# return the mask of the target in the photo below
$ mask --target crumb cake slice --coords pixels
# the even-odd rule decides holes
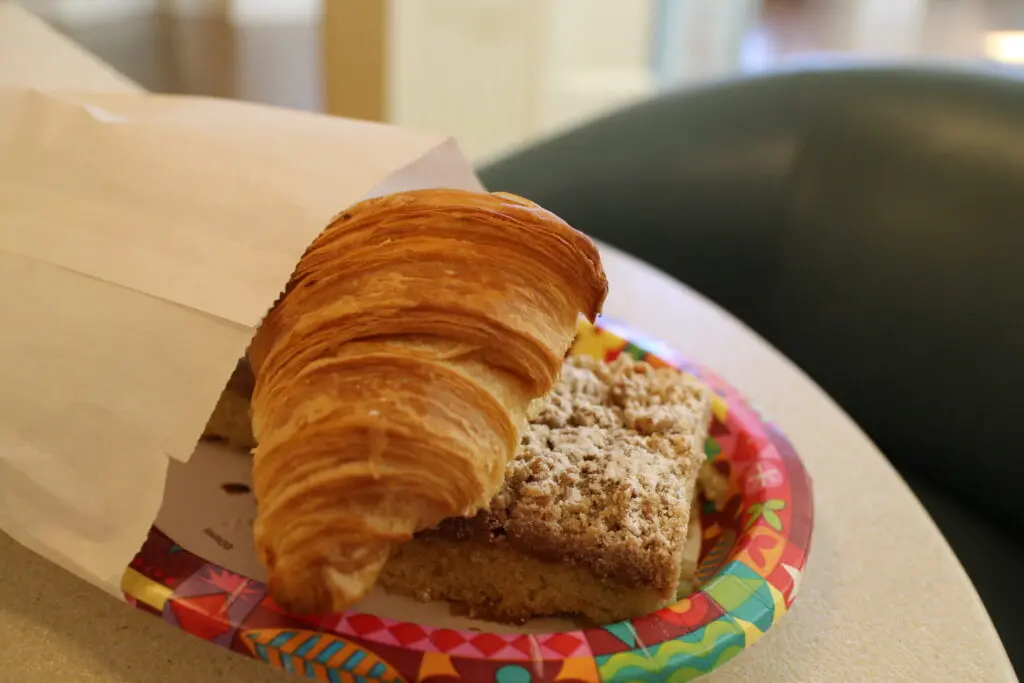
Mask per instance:
[[[214,409],[204,430],[203,438],[225,442],[234,448],[250,450],[256,446],[251,425],[250,406],[255,380],[248,360],[243,358],[238,361],[234,370]]]
[[[567,360],[559,383],[532,417],[515,460],[507,467],[505,484],[488,509],[473,518],[450,518],[396,549],[379,581],[386,590],[427,600],[446,600],[464,607],[472,616],[509,622],[550,615],[576,615],[596,623],[607,623],[648,613],[674,601],[680,582],[692,577],[693,552],[684,557],[699,471],[705,459],[703,446],[711,415],[710,398],[701,384],[670,368],[658,369],[625,355],[608,364],[582,357]]]

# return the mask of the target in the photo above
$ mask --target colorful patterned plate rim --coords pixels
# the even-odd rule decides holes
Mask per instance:
[[[759,638],[790,608],[797,594],[811,539],[813,512],[810,478],[786,437],[715,373],[689,362],[664,345],[623,326],[603,319],[598,325],[582,327],[572,353],[608,359],[625,352],[657,366],[672,366],[701,378],[715,393],[714,422],[705,450],[716,468],[728,477],[730,490],[723,505],[702,502],[703,540],[698,577],[703,589],[651,615],[603,627],[544,634],[502,634],[431,627],[352,612],[340,615],[300,617],[283,612],[266,593],[264,585],[210,563],[183,549],[155,528],[124,576],[123,587],[128,602],[204,639],[316,680],[349,682],[462,681],[507,683],[628,681],[691,680],[723,664]]]

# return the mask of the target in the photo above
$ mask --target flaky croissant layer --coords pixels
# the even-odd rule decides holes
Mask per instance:
[[[501,485],[506,464],[513,457],[530,402],[552,389],[581,314],[593,321],[606,296],[607,284],[595,244],[553,214],[515,195],[424,189],[367,200],[338,215],[303,255],[284,293],[260,327],[248,353],[256,379],[251,406],[255,439],[254,488],[259,507],[254,536],[274,600],[297,612],[342,611],[371,589],[393,546],[447,517],[472,515],[487,505]]]

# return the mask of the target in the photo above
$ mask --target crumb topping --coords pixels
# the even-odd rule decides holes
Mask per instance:
[[[485,532],[494,542],[513,542],[527,552],[550,559],[586,562],[595,574],[633,585],[647,585],[674,589],[678,577],[697,474],[704,460],[703,445],[710,417],[710,401],[703,386],[671,368],[658,369],[624,355],[609,364],[582,356],[566,360],[559,383],[531,419],[515,459],[508,466],[505,483],[488,511],[471,520],[446,520],[438,531],[446,535],[477,536]]]

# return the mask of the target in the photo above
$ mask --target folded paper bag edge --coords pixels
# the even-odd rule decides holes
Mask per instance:
[[[0,222],[22,222],[0,237],[0,249],[35,257],[247,325],[255,325],[304,250],[337,212],[366,196],[371,189],[445,142],[448,137],[265,106],[198,98],[145,95],[69,95],[18,89],[0,89],[0,128],[0,155],[15,160],[5,169],[0,167],[0,203],[10,207]],[[90,231],[69,228],[68,224],[90,222]],[[115,251],[128,258],[110,258]]]
[[[16,540],[73,573],[116,594],[121,576],[141,547],[162,502],[169,457],[187,461],[228,375],[221,370],[233,363],[252,335],[248,331],[153,297],[45,263],[0,252],[0,276],[21,283],[22,290],[0,289],[0,311],[7,320],[17,320],[17,334],[0,335],[0,356],[19,361],[0,365],[0,527]],[[201,345],[204,354],[190,371],[172,353],[188,343]]]
[[[67,544],[69,539],[59,539],[62,529],[30,529],[21,524],[0,505],[0,533],[5,533],[16,542],[42,557],[116,598],[124,600],[123,581],[131,562],[141,549],[153,524],[142,521],[151,516],[155,520],[162,502],[162,496],[158,499],[151,499],[154,504],[148,504],[146,510],[129,518],[128,533],[122,533],[117,539],[106,539],[105,546],[118,545],[119,551],[112,552],[106,547],[102,557],[106,559],[98,566],[95,562],[83,563],[75,556],[81,552],[82,539],[70,539],[78,553],[61,550],[60,546]],[[160,482],[161,488],[165,486],[169,461],[166,457],[148,462],[146,478]],[[122,559],[126,556],[130,558],[126,563]]]

